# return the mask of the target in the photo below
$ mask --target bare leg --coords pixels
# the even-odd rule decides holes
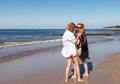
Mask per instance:
[[[68,81],[68,77],[70,72],[70,69],[72,61],[72,57],[68,57],[70,58],[67,58],[67,62],[66,71],[65,83],[66,82]]]
[[[76,78],[76,74],[77,75],[75,63],[74,64],[74,73],[72,77],[72,78]]]
[[[78,64],[80,64],[80,60],[81,50],[80,48],[77,52],[78,56],[77,54],[78,58]],[[74,73],[72,77],[72,78],[76,78],[76,74],[77,75],[75,63],[74,64]]]
[[[77,74],[78,78],[78,81],[83,81],[80,77],[80,69],[79,65],[78,58],[79,57],[75,56],[74,55],[73,60],[75,64]]]
[[[82,61],[84,66],[85,72],[83,75],[85,78],[85,76],[88,77],[88,66],[85,60],[83,61]]]

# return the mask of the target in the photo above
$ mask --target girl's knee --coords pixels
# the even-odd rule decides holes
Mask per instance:
[[[72,58],[68,58],[67,61],[67,66],[70,66],[72,62]]]

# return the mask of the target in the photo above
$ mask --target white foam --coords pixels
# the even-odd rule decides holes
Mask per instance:
[[[47,43],[54,42],[58,42],[62,40],[60,39],[53,39],[51,40],[38,41],[34,41],[24,42],[6,42],[2,45],[0,45],[0,48],[15,47],[18,46],[28,45],[37,44]]]

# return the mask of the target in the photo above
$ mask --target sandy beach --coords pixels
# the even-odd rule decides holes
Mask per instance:
[[[0,63],[0,84],[49,84],[65,84],[64,80],[65,76],[66,59],[61,55],[60,50],[61,52],[62,47],[55,47],[57,48],[52,48],[41,51],[43,52],[38,52],[28,56],[21,57],[21,58],[8,61]],[[116,39],[112,41],[102,42],[98,43],[90,44],[89,45],[90,60],[87,61],[89,70],[89,78],[83,78],[84,80],[84,82],[79,84],[118,84],[120,83],[118,77],[119,79],[119,71],[118,73],[119,67],[119,60],[120,58],[118,57],[120,53],[117,52],[120,52],[120,46],[119,48],[120,40]],[[70,79],[68,83],[69,84],[78,84],[76,80]],[[84,71],[83,66],[84,65],[80,64],[81,71],[81,75],[82,75]],[[71,74],[70,72],[71,76],[73,72],[73,67],[71,69]],[[114,54],[114,53],[118,53],[118,54]],[[112,53],[112,57],[111,55]]]
[[[104,62],[103,62],[96,67],[97,71],[99,69],[100,70],[107,73],[107,78],[110,79],[112,84],[119,84],[120,82],[120,71],[119,73],[120,69],[120,52],[118,53],[112,54],[105,58],[107,59],[109,60],[107,60]]]
[[[0,0],[0,84],[120,84],[120,61],[119,63],[120,57],[120,8],[120,0]],[[74,72],[74,65],[76,58],[72,63],[70,68],[66,66],[71,59],[67,60],[68,55],[72,53],[72,55],[82,53],[80,61],[76,68],[77,70],[77,77],[73,76]],[[84,58],[89,58],[85,60],[88,66],[88,73],[89,74],[85,73],[84,64],[81,63],[84,61]],[[66,73],[67,70],[69,70],[69,77]],[[81,51],[81,52],[77,51],[78,46]],[[61,52],[64,45],[63,54]],[[83,81],[80,82],[80,76]],[[68,77],[68,82],[66,77],[64,76]],[[86,65],[85,63],[85,68],[87,68]],[[82,55],[87,55],[83,57]],[[89,77],[83,77],[88,76]]]

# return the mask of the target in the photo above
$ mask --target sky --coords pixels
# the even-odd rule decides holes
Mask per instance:
[[[18,29],[34,28],[38,28],[42,29],[47,28],[58,29],[65,28],[68,23],[73,22],[76,24],[79,22],[80,22],[84,23],[86,28],[89,29],[97,29],[102,28],[107,26],[111,26],[120,25],[120,0],[0,0],[0,29],[8,29],[12,28]]]

